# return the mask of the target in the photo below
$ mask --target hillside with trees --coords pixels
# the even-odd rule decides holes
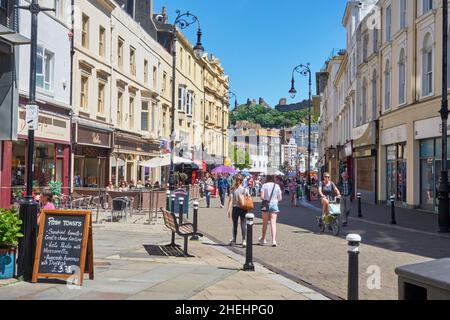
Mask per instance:
[[[279,129],[284,127],[287,128],[292,127],[300,123],[307,123],[308,117],[308,110],[304,110],[287,112],[280,112],[274,109],[265,107],[259,104],[255,105],[241,105],[230,114],[230,124],[234,126],[239,121],[244,120],[253,123],[259,124],[264,128],[275,128]],[[319,115],[312,113],[312,123],[317,122]]]

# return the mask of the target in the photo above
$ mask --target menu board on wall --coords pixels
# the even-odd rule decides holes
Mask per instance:
[[[41,214],[34,265],[32,282],[36,282],[39,277],[51,278],[74,279],[73,284],[82,285],[85,269],[89,274],[91,279],[93,279],[93,251],[91,211],[53,210],[43,210]]]

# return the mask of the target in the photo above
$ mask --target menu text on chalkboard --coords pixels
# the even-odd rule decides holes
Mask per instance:
[[[92,236],[91,215],[91,211],[73,211],[51,210],[43,210],[41,214],[39,229],[38,243],[36,253],[32,281],[36,282],[38,277],[55,278],[60,278],[67,279],[75,275],[79,275],[79,281],[77,284],[81,285],[86,264],[93,280]]]

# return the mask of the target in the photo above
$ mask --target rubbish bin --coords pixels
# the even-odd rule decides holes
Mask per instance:
[[[399,300],[450,300],[450,259],[447,258],[416,264],[397,267],[395,271],[398,276],[398,294]]]

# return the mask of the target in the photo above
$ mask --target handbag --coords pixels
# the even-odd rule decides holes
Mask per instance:
[[[329,206],[329,214],[332,215],[340,215],[341,213],[340,204],[330,203]]]
[[[272,190],[271,195],[269,199],[270,200],[263,200],[262,203],[261,211],[263,212],[267,212],[268,210],[269,205],[272,199],[275,188],[276,188],[276,184],[274,182],[274,186]]]
[[[253,200],[251,196],[247,194],[239,194],[238,197],[238,206],[239,208],[244,210],[249,211],[254,209],[254,205]]]

